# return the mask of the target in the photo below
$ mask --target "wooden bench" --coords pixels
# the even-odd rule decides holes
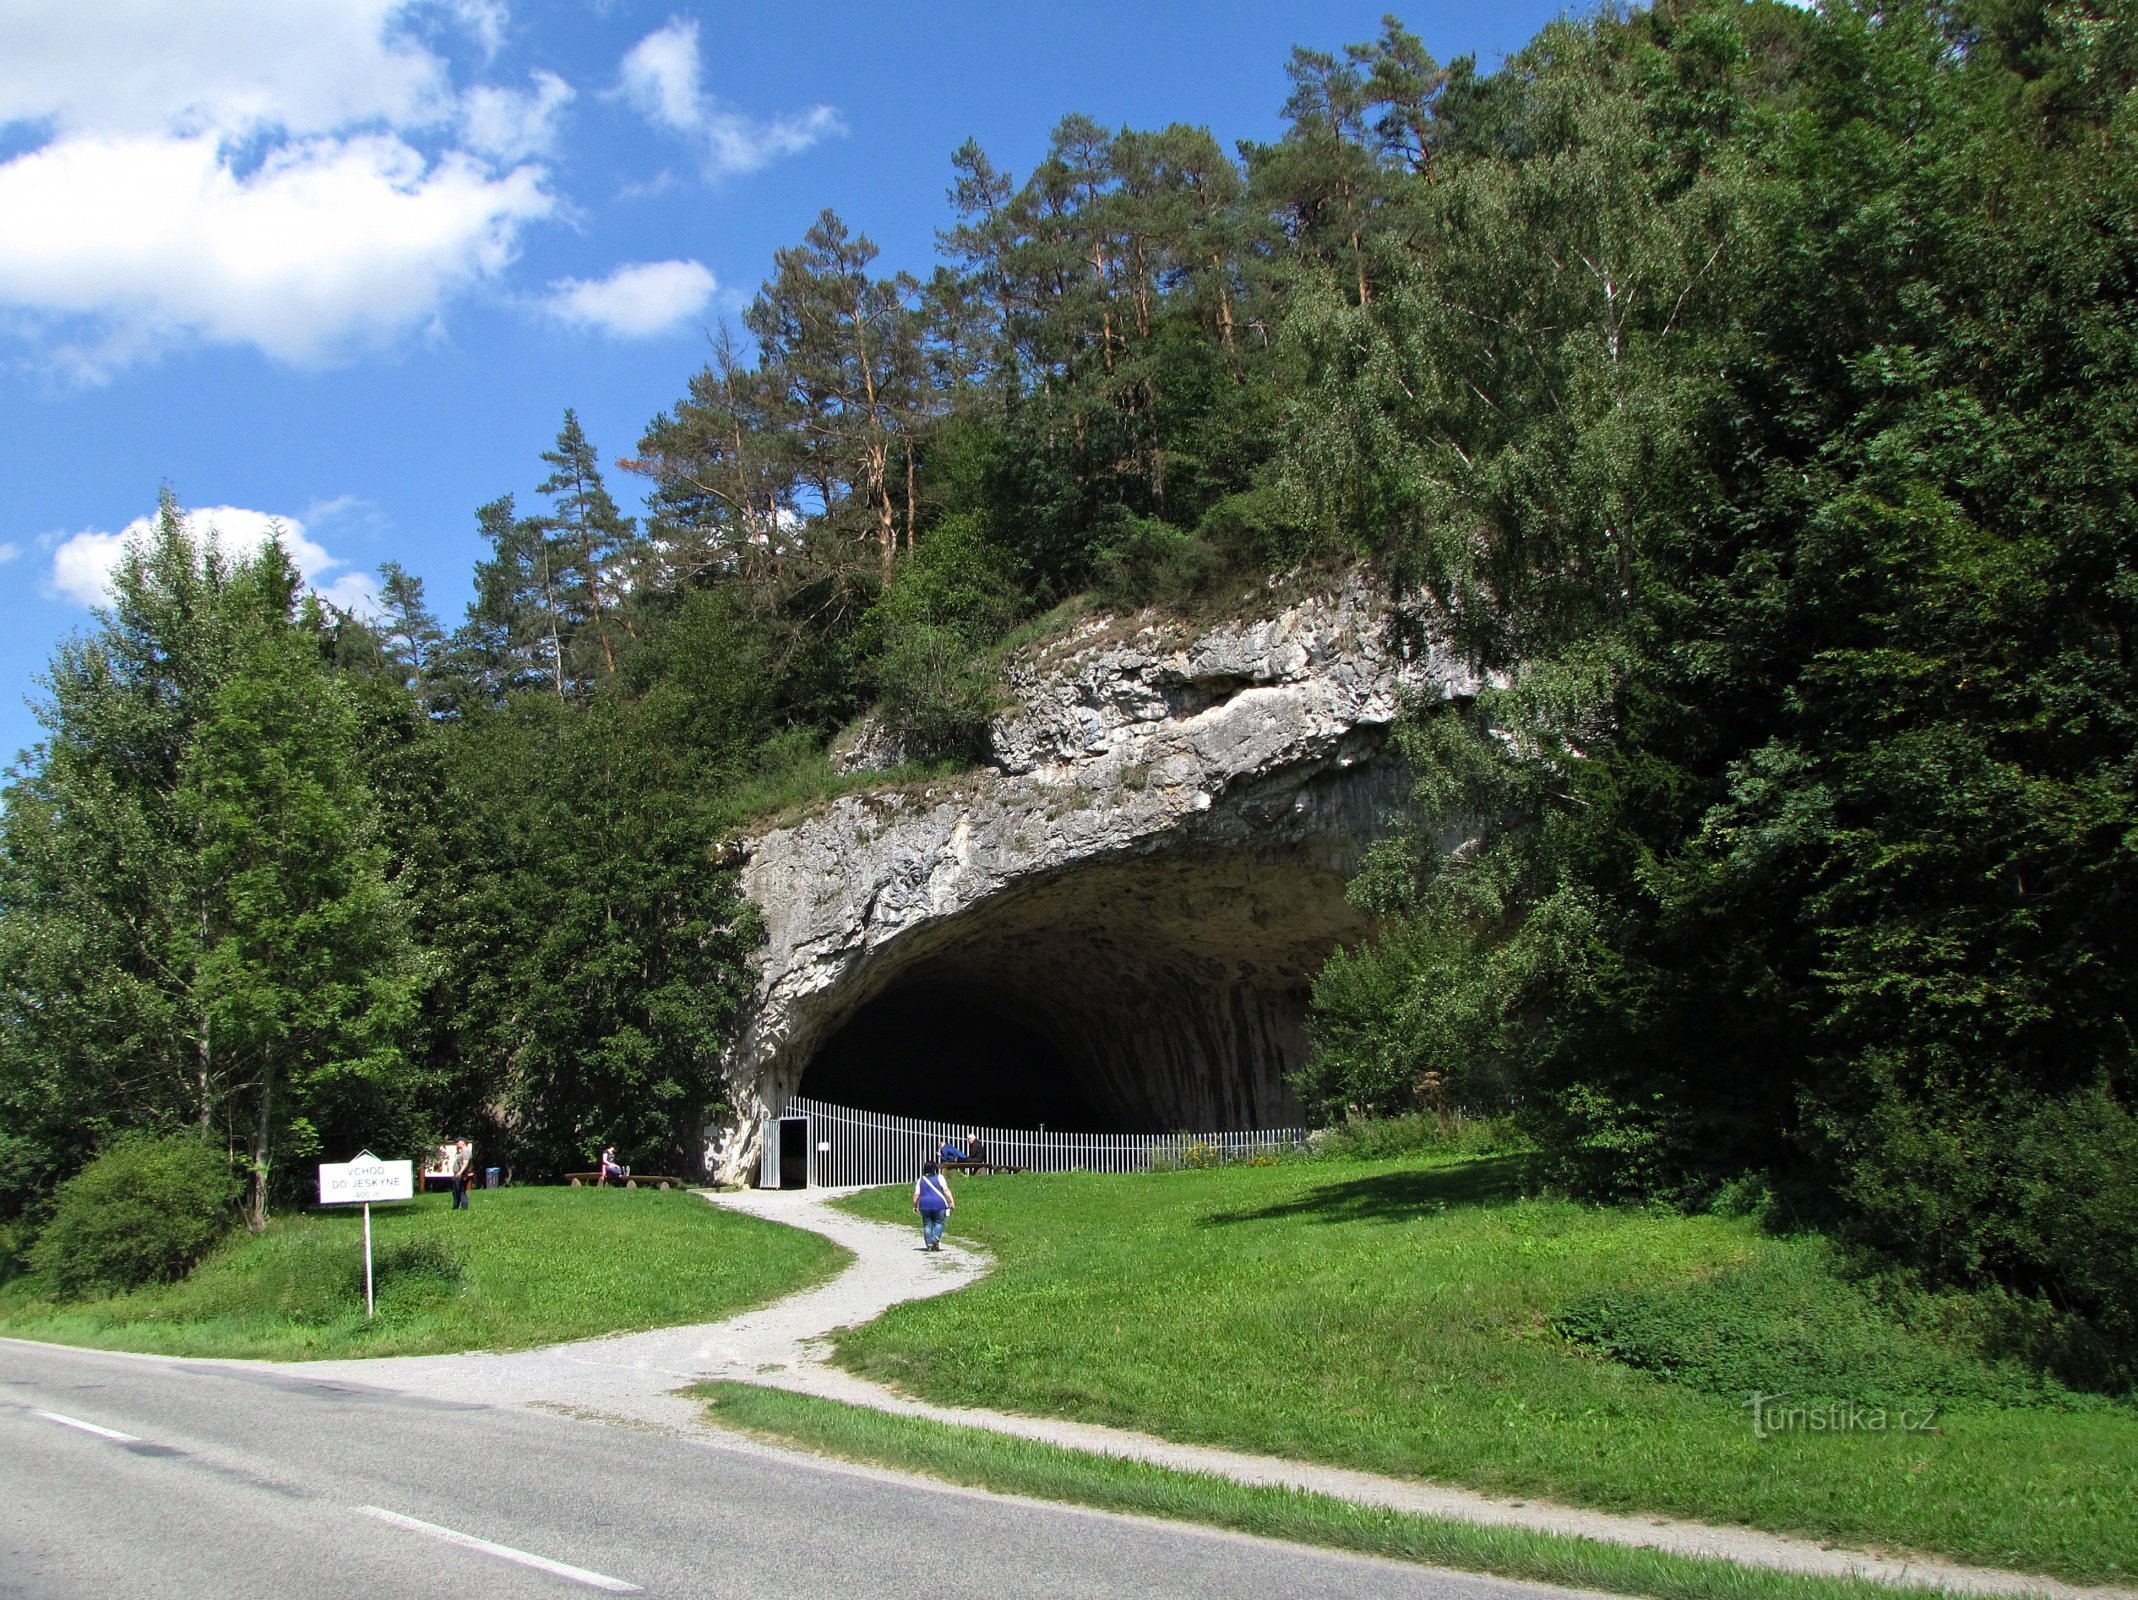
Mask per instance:
[[[996,1161],[990,1158],[982,1161],[957,1161],[940,1163],[940,1170],[947,1173],[972,1174],[1018,1174],[1027,1169],[1022,1165]]]
[[[643,1185],[653,1187],[663,1191],[684,1186],[685,1180],[678,1177],[635,1173],[627,1175],[622,1181],[607,1186],[635,1189]],[[601,1172],[595,1171],[568,1173],[563,1176],[570,1187],[599,1187]]]

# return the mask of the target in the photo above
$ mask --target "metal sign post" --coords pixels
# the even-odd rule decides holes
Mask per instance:
[[[325,1205],[361,1203],[363,1210],[365,1297],[367,1321],[375,1315],[371,1203],[412,1199],[415,1194],[413,1164],[409,1161],[383,1161],[365,1150],[352,1162],[339,1164],[323,1163],[319,1166],[320,1204]]]

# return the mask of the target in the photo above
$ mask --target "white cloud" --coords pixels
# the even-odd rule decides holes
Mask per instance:
[[[323,599],[335,607],[369,621],[377,621],[383,614],[379,605],[378,581],[372,573],[352,570],[311,586]]]
[[[594,328],[620,338],[648,337],[667,331],[698,316],[717,290],[713,274],[696,260],[671,260],[624,265],[600,280],[563,279],[552,284],[545,305],[552,315],[571,324]]]
[[[622,59],[618,89],[651,122],[688,137],[701,148],[708,176],[755,172],[777,158],[803,151],[826,137],[842,134],[846,128],[834,107],[819,105],[792,116],[767,120],[752,119],[725,108],[703,89],[696,21],[677,19],[639,41]]]
[[[126,535],[86,529],[62,541],[53,554],[51,585],[59,594],[84,606],[101,605],[110,599],[110,579],[125,551]]]
[[[235,135],[272,127],[303,136],[371,120],[403,128],[441,121],[451,112],[452,94],[446,63],[397,26],[411,8],[399,0],[100,0],[89,10],[69,0],[12,0],[0,10],[0,120],[51,121],[59,133],[217,130]]]
[[[305,522],[293,517],[279,517],[242,507],[214,506],[184,512],[185,529],[196,539],[210,540],[231,557],[255,554],[277,533],[308,586],[343,609],[376,612],[376,581],[367,573],[354,570],[307,535]],[[111,579],[128,546],[147,541],[154,533],[155,517],[147,515],[135,519],[116,532],[86,529],[59,542],[53,552],[50,586],[57,594],[86,607],[109,603]]]
[[[467,145],[478,152],[505,161],[549,154],[554,145],[558,112],[575,98],[573,89],[554,73],[537,70],[532,90],[518,91],[491,86],[476,86],[463,98],[462,125]]]
[[[499,272],[512,258],[519,226],[549,213],[555,203],[531,168],[494,176],[470,158],[451,154],[433,164],[391,135],[298,142],[279,149],[247,177],[236,174],[211,138],[87,137],[60,142],[0,166],[0,213],[11,220],[0,239],[0,299],[43,315],[87,317],[104,331],[86,354],[91,366],[133,353],[141,343],[179,334],[253,345],[286,361],[315,361],[432,318],[453,289]]]
[[[22,547],[16,542],[0,542],[0,565],[6,565],[19,558],[23,553]]]
[[[8,0],[0,6],[0,124],[33,129],[43,141],[0,166],[0,308],[10,329],[86,379],[185,339],[248,344],[287,362],[321,361],[434,322],[452,296],[505,270],[523,229],[557,207],[542,168],[512,164],[547,148],[571,88],[552,74],[536,73],[529,89],[455,86],[449,64],[417,35],[440,21],[493,51],[507,20],[500,0],[96,0],[93,20],[67,0]]]
[[[673,19],[667,26],[643,38],[622,60],[620,86],[635,108],[650,119],[677,131],[694,131],[700,124],[703,110],[696,23]]]
[[[486,59],[495,55],[502,45],[505,29],[509,19],[509,10],[502,0],[449,0],[449,12],[482,48]]]

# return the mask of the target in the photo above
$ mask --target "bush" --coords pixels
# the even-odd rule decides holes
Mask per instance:
[[[0,1288],[27,1270],[27,1257],[34,1233],[27,1220],[19,1219],[0,1223]]]
[[[985,647],[1015,620],[1018,598],[1007,571],[1008,556],[989,543],[973,518],[952,518],[933,530],[898,571],[868,615],[867,628],[878,644],[873,670],[881,715],[909,758],[920,760],[973,760],[985,754],[987,726],[1001,691]]]
[[[232,1226],[238,1183],[225,1154],[192,1135],[136,1136],[119,1140],[58,1189],[53,1217],[43,1228],[31,1251],[32,1268],[62,1297],[77,1298],[100,1292],[117,1292],[184,1276]]]
[[[1224,576],[1224,564],[1216,551],[1201,538],[1155,519],[1127,518],[1106,532],[1095,565],[1093,588],[1104,605],[1129,612],[1150,606],[1187,610]]]
[[[1290,1148],[1265,1146],[1246,1149],[1230,1149],[1194,1135],[1182,1134],[1169,1143],[1154,1145],[1148,1153],[1148,1171],[1157,1174],[1207,1170],[1229,1166],[1272,1167],[1301,1159],[1304,1153]]]
[[[1574,1301],[1553,1322],[1558,1332],[1626,1364],[1705,1392],[1741,1398],[1755,1393],[1808,1400],[1891,1406],[1930,1401],[1941,1405],[2062,1406],[2077,1403],[2063,1387],[2015,1362],[1991,1362],[1933,1330],[1913,1326],[1864,1286],[1838,1275],[1825,1248],[1806,1243],[1779,1250],[1741,1269],[1686,1286],[1606,1292]]]
[[[1932,1285],[1999,1289],[2014,1308],[2033,1303],[2033,1322],[2057,1324],[2055,1338],[2017,1341],[2055,1349],[2056,1369],[2070,1382],[2119,1392],[2138,1386],[2138,1121],[2104,1084],[2061,1099],[2022,1093],[1965,1104],[1891,1091],[1857,1127],[1843,1193],[1853,1204],[1848,1236],[1917,1270]]]
[[[1508,1119],[1473,1116],[1456,1109],[1444,1121],[1434,1114],[1420,1113],[1386,1117],[1352,1117],[1338,1127],[1318,1132],[1311,1141],[1316,1154],[1370,1160],[1391,1159],[1414,1154],[1487,1155],[1515,1150],[1523,1145]]]

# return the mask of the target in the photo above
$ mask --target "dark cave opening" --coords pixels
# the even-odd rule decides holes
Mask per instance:
[[[918,984],[900,988],[866,1003],[818,1050],[801,1080],[802,1095],[857,1109],[986,1127],[1098,1132],[1127,1131],[1119,1119],[1105,1114],[1086,1093],[1074,1062],[1052,1038],[979,988],[948,984]]]

